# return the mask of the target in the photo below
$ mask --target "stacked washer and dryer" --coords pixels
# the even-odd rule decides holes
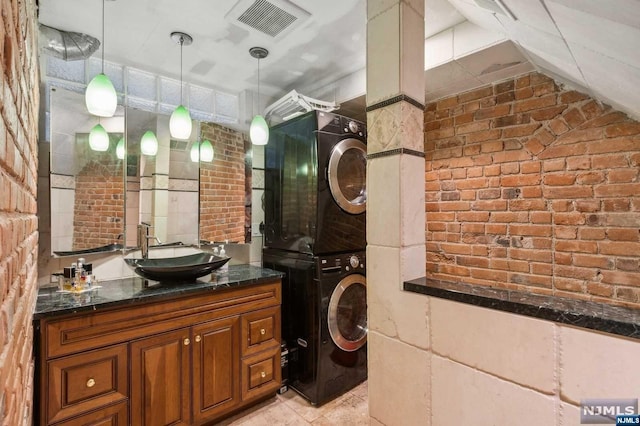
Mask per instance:
[[[265,194],[264,199],[265,219],[263,261],[264,267],[286,272],[283,281],[282,336],[289,350],[288,385],[315,405],[320,405],[349,390],[367,378],[367,326],[365,260],[366,236],[366,129],[363,123],[332,113],[314,111],[272,127],[265,151]]]

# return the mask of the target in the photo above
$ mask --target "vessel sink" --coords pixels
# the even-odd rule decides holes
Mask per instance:
[[[125,258],[124,260],[127,264],[135,273],[144,278],[162,282],[171,281],[189,281],[209,274],[213,271],[219,268],[228,262],[231,258],[218,256],[208,253],[198,253],[190,255],[177,257],[148,259],[138,258]]]

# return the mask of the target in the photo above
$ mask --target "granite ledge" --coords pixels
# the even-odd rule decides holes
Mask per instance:
[[[609,333],[640,340],[640,310],[610,305],[602,303],[578,300],[545,295],[535,294],[512,290],[475,286],[469,284],[437,280],[424,277],[404,282],[403,286],[404,290],[458,302],[536,318],[587,329]]]
[[[33,318],[34,322],[45,318],[89,311],[93,311],[120,306],[171,298],[190,293],[217,291],[269,282],[284,277],[283,273],[269,269],[248,265],[230,265],[227,270],[216,270],[212,274],[192,282],[184,283],[163,283],[136,277],[112,280],[98,283],[102,287],[89,292],[79,293],[59,293],[57,287],[47,287],[39,289]]]

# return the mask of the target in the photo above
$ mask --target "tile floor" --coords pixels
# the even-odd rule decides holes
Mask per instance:
[[[352,426],[369,424],[368,407],[368,394],[367,381],[330,402],[319,407],[315,407],[311,405],[297,393],[291,389],[281,395],[277,395],[220,423],[219,426],[264,426],[297,425],[316,425],[324,426],[333,425],[338,426],[345,425]]]

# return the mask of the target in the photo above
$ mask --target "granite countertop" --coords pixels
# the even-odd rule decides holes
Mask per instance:
[[[591,301],[577,300],[547,295],[526,293],[521,291],[475,286],[463,283],[442,281],[424,277],[404,282],[403,290],[473,305],[532,317],[633,338],[640,339],[640,310]]]
[[[46,287],[39,290],[33,319],[38,320],[43,318],[85,311],[93,311],[104,308],[168,298],[195,292],[213,291],[258,284],[282,278],[284,274],[274,270],[248,265],[230,265],[227,270],[218,270],[210,275],[189,283],[162,283],[137,277],[100,282],[101,287],[88,292],[80,293],[59,293],[57,287]]]

